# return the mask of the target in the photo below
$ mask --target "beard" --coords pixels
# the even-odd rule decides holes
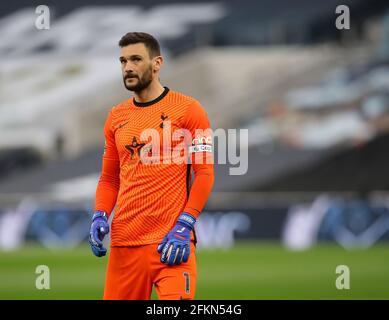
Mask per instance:
[[[150,65],[149,67],[141,77],[132,75],[127,75],[123,77],[124,85],[128,91],[139,92],[145,89],[149,86],[152,81],[152,66]],[[139,80],[134,84],[129,84],[125,81],[130,78],[134,78]]]

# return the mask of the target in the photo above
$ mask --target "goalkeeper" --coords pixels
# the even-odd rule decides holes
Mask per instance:
[[[214,180],[212,139],[208,115],[198,101],[161,85],[159,75],[163,61],[157,40],[149,34],[135,32],[124,35],[119,42],[120,50],[120,61],[124,84],[127,89],[133,92],[133,97],[112,108],[108,114],[104,129],[105,143],[101,174],[96,191],[95,212],[92,219],[89,240],[92,251],[98,258],[106,255],[107,249],[102,245],[105,235],[110,234],[110,245],[104,293],[104,299],[134,299],[141,300],[150,299],[153,285],[160,299],[194,299],[196,285],[196,241],[195,228],[196,222],[211,192]],[[107,220],[115,207],[115,213],[110,227]],[[189,161],[176,161],[183,158]]]

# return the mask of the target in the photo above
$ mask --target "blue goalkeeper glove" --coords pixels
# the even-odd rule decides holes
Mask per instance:
[[[162,263],[166,263],[170,266],[175,264],[179,265],[183,262],[187,262],[190,254],[190,232],[193,230],[196,220],[193,216],[185,212],[180,215],[173,229],[166,235],[162,241],[158,246],[157,250],[161,255],[160,260]]]
[[[102,240],[103,240],[105,235],[109,233],[109,227],[107,215],[104,211],[96,211],[92,218],[92,223],[90,229],[89,237],[89,241],[92,251],[96,257],[100,257],[105,256],[107,251],[103,246]]]

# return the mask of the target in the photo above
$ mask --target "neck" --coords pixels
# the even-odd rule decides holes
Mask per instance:
[[[148,87],[143,90],[138,92],[134,92],[134,96],[136,101],[142,103],[151,101],[155,99],[160,96],[163,92],[165,88],[161,85],[159,81],[153,81]]]

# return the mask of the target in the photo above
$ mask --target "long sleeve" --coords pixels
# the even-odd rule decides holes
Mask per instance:
[[[116,204],[120,183],[120,163],[118,153],[115,142],[115,139],[111,124],[112,120],[112,115],[110,111],[104,127],[105,142],[101,174],[96,190],[95,210],[105,211],[109,216]]]
[[[214,162],[213,155],[212,134],[207,114],[200,104],[196,100],[188,109],[184,117],[184,128],[190,131],[192,138],[192,143],[189,149],[191,161],[190,160],[194,173],[194,180],[190,190],[189,197],[185,207],[184,212],[189,213],[198,218],[205,205],[212,190],[214,179]]]

